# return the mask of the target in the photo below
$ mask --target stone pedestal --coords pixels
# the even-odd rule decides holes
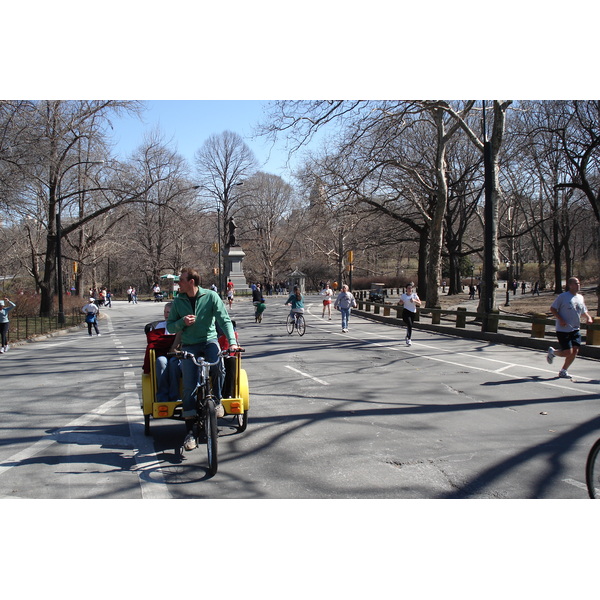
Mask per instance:
[[[225,290],[229,279],[233,282],[235,291],[240,291],[248,289],[248,285],[243,272],[242,262],[245,254],[240,246],[229,246],[225,248],[224,255],[224,269],[225,279],[224,284]]]

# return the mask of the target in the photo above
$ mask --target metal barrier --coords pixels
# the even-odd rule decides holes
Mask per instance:
[[[19,316],[16,310],[11,316],[9,323],[9,341],[16,342],[62,329],[64,329],[78,325],[83,322],[83,316],[80,310],[76,309],[72,309],[71,313],[65,313],[65,322],[63,325],[59,324],[57,315],[51,317],[25,316]]]

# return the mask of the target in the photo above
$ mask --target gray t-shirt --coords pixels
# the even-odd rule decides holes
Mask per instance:
[[[557,320],[556,327],[556,331],[563,332],[570,332],[580,329],[581,315],[587,312],[587,308],[584,302],[584,297],[580,294],[573,295],[569,290],[557,296],[551,306],[557,310],[560,316],[567,324],[563,328]]]

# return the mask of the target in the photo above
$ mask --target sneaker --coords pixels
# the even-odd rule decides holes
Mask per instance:
[[[222,404],[223,403],[218,402],[220,403],[216,404],[216,417],[219,418],[223,418],[225,414],[224,407]]]
[[[571,378],[571,377],[565,369],[560,369],[558,377],[561,378]]]
[[[193,431],[189,431],[184,441],[184,448],[186,451],[190,451],[196,448],[197,446],[196,438],[195,437]]]
[[[406,345],[411,347],[412,343],[410,338],[406,338]]]
[[[1,349],[0,347],[0,354],[5,352],[5,350],[3,346]]]
[[[99,337],[103,334],[98,333],[97,336]]]
[[[555,350],[553,347],[549,347],[547,354],[547,360],[548,364],[552,364],[553,361],[555,357]]]

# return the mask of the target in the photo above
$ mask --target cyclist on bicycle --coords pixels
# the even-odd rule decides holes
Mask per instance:
[[[179,293],[174,300],[167,321],[167,329],[169,333],[181,333],[182,350],[198,355],[203,355],[208,362],[216,362],[220,351],[215,323],[217,323],[226,336],[232,351],[237,350],[238,346],[233,326],[224,304],[216,292],[199,287],[200,275],[195,269],[185,268],[180,272]],[[196,447],[196,441],[192,429],[196,412],[194,394],[199,378],[199,368],[190,360],[183,360],[181,365],[183,384],[183,416],[185,420],[187,433],[184,443],[185,450],[190,450]],[[221,404],[222,390],[224,379],[224,367],[221,361],[211,369],[211,379],[213,392],[217,406],[217,417],[223,416],[224,410]]]
[[[291,305],[291,309],[290,316],[296,319],[296,313],[304,313],[304,308],[303,297],[298,286],[294,286],[292,295],[291,293],[285,304],[286,306],[289,304]]]

